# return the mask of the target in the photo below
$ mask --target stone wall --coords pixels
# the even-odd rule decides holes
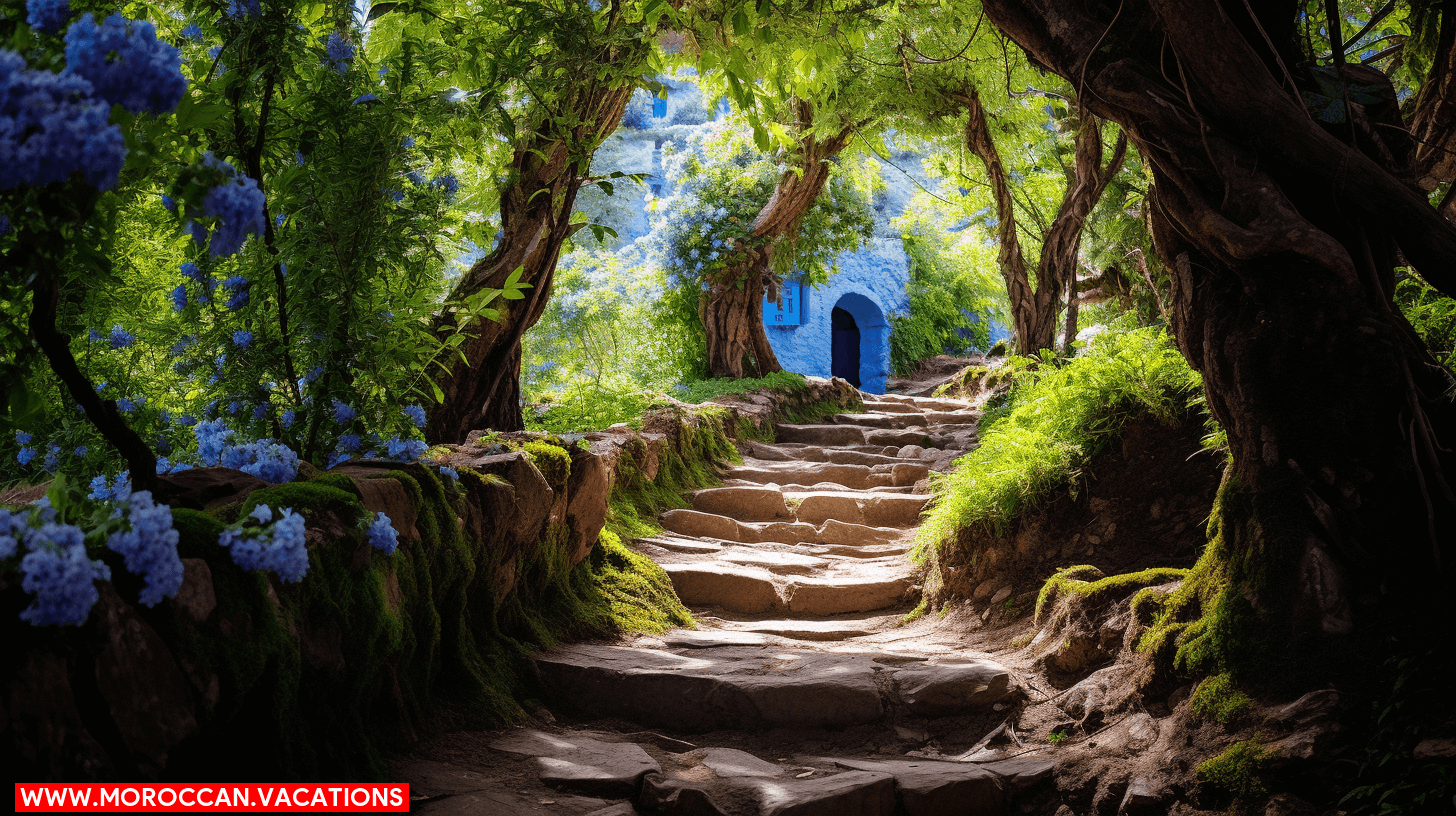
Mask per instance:
[[[648,415],[641,431],[620,427],[579,438],[492,435],[453,449],[447,459],[460,475],[458,484],[422,464],[351,462],[291,484],[271,486],[238,471],[210,467],[177,474],[171,486],[186,578],[178,595],[149,609],[132,603],[141,584],[117,562],[84,626],[32,628],[17,616],[29,601],[13,568],[0,574],[0,621],[8,655],[0,669],[0,760],[14,778],[31,780],[383,778],[386,754],[443,725],[500,723],[513,717],[535,680],[530,651],[542,642],[672,622],[680,607],[662,570],[624,547],[611,529],[615,516],[651,516],[735,455],[733,441],[768,434],[774,421],[824,406],[855,407],[859,397],[842,381],[813,380],[793,393],[759,393],[699,408],[670,404]],[[283,584],[271,573],[242,571],[216,543],[221,527],[260,503],[305,514],[311,568],[301,583]],[[399,533],[399,549],[389,556],[368,546],[359,521],[385,511]],[[636,571],[632,593],[608,585],[609,561],[614,571]]]

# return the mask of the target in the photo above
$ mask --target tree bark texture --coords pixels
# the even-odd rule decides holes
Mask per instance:
[[[1421,188],[1430,192],[1441,182],[1456,182],[1456,88],[1451,87],[1456,77],[1456,9],[1441,11],[1437,47],[1430,72],[1417,93],[1410,124],[1414,145],[1414,177]]]
[[[771,266],[775,251],[791,251],[799,225],[826,185],[831,171],[830,160],[846,146],[853,131],[848,128],[824,140],[811,134],[802,137],[793,160],[797,168],[786,170],[776,182],[775,189],[750,226],[748,236],[734,246],[740,259],[711,274],[703,307],[708,370],[710,377],[759,377],[782,370],[769,343],[763,323],[763,301],[766,294],[776,295],[779,281]],[[807,103],[799,102],[798,107],[800,132],[807,132],[812,123]]]
[[[465,359],[455,356],[443,359],[434,379],[445,396],[429,416],[424,435],[432,444],[463,441],[472,429],[521,430],[524,426],[520,402],[521,338],[540,318],[550,297],[555,270],[562,246],[576,228],[569,221],[578,192],[588,178],[593,149],[615,130],[635,87],[632,83],[591,82],[563,105],[570,104],[579,124],[569,132],[555,132],[549,123],[515,151],[511,179],[500,192],[501,236],[496,248],[464,274],[450,297],[456,302],[485,289],[501,289],[512,272],[521,269],[520,281],[530,285],[521,300],[492,302],[501,313],[499,321],[476,317],[466,328],[472,335],[459,347]],[[435,332],[442,337],[456,330],[460,315],[447,309],[436,317]]]
[[[1230,651],[1243,633],[1256,632],[1266,648],[1316,648],[1356,625],[1354,599],[1421,598],[1413,591],[1449,571],[1456,534],[1456,499],[1448,486],[1456,419],[1444,394],[1451,382],[1392,303],[1397,251],[1435,287],[1452,295],[1456,234],[1405,176],[1399,157],[1409,151],[1398,130],[1357,126],[1390,118],[1396,102],[1388,81],[1384,101],[1367,107],[1351,103],[1348,121],[1324,126],[1304,108],[1300,91],[1312,88],[1294,52],[1292,30],[1299,6],[1289,0],[1127,0],[1123,4],[1041,0],[986,0],[988,17],[1038,62],[1071,81],[1091,111],[1121,124],[1154,173],[1150,223],[1156,248],[1173,282],[1167,313],[1181,351],[1204,379],[1208,407],[1227,434],[1231,458],[1212,521],[1209,553],[1222,577],[1211,623],[1180,638],[1180,656],[1238,663]],[[1355,65],[1344,68],[1348,81],[1377,83],[1378,71]]]
[[[956,94],[954,98],[968,109],[966,140],[968,150],[978,157],[986,170],[995,199],[997,215],[998,259],[1010,299],[1017,352],[1026,356],[1054,346],[1058,315],[1063,305],[1063,295],[1074,288],[1080,238],[1086,219],[1126,157],[1126,135],[1120,134],[1111,159],[1104,167],[1100,120],[1079,103],[1073,175],[1042,247],[1033,288],[1017,231],[1013,194],[977,90]]]

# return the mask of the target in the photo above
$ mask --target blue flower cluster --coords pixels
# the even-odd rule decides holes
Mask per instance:
[[[186,25],[180,33],[186,39],[194,41],[200,41],[204,36],[202,30],[196,23]]]
[[[226,13],[229,18],[238,19],[258,14],[261,12],[260,0],[229,0],[229,4]]]
[[[241,276],[231,276],[222,282],[223,286],[232,292],[225,305],[230,311],[238,311],[249,303],[251,281]]]
[[[96,501],[126,502],[132,494],[129,471],[123,471],[116,478],[112,484],[105,475],[97,475],[90,483],[90,492],[86,498]]]
[[[186,308],[188,300],[185,284],[180,284],[169,293],[174,311],[180,312]]]
[[[117,324],[111,330],[109,338],[112,349],[122,349],[131,347],[135,341],[135,336],[124,329],[121,325]]]
[[[45,499],[28,511],[13,511],[0,508],[0,558],[9,558],[19,553],[23,544],[26,553],[20,563],[22,590],[35,596],[33,602],[20,613],[20,618],[34,625],[82,625],[99,597],[94,581],[110,579],[110,570],[102,562],[90,559],[85,549],[83,532],[79,527],[56,522],[56,513]]]
[[[144,585],[139,595],[139,602],[150,608],[166,597],[175,597],[183,582],[183,566],[177,551],[179,535],[174,527],[170,506],[154,504],[150,491],[139,491],[130,495],[125,512],[130,529],[114,533],[108,538],[107,547],[122,555],[128,571],[144,578]]]
[[[386,444],[389,458],[410,462],[418,460],[429,448],[423,440],[402,440],[396,437],[387,440]]]
[[[431,185],[444,191],[448,197],[459,191],[459,184],[458,180],[453,174],[445,173],[435,178],[431,183]]]
[[[361,440],[359,436],[354,434],[344,434],[339,437],[336,443],[336,450],[343,452],[358,452],[361,446]]]
[[[232,342],[240,348],[247,349],[250,345],[254,337],[252,332],[244,330],[237,330],[232,336]]]
[[[233,436],[233,431],[227,428],[221,418],[197,424],[194,429],[194,434],[197,440],[199,459],[204,466],[215,466],[219,464],[224,449],[229,447],[228,440]]]
[[[403,407],[402,411],[414,424],[418,428],[423,428],[427,422],[426,414],[423,408],[417,404]]]
[[[59,31],[69,19],[71,15],[71,11],[68,0],[27,0],[27,22],[35,30],[45,34],[53,34]]]
[[[187,82],[181,71],[181,56],[175,47],[157,40],[152,24],[145,21],[131,21],[119,14],[114,14],[98,25],[89,11],[68,28],[65,36],[67,71],[89,80],[96,96],[136,114],[144,112],[167,113],[174,111],[186,91]]]
[[[267,505],[258,505],[243,523],[224,529],[219,538],[219,545],[228,549],[235,564],[246,570],[271,569],[285,582],[297,582],[303,578],[309,567],[306,547],[304,518],[288,508],[283,509],[279,518],[275,520],[273,510]],[[256,521],[257,525],[244,526],[249,520]]]
[[[296,477],[300,458],[291,448],[268,437],[240,446],[225,446],[218,455],[222,466],[240,470],[270,483],[277,484],[290,482]]]
[[[371,546],[389,555],[393,554],[398,546],[398,534],[391,521],[390,517],[383,512],[378,512],[375,518],[368,527],[366,532],[368,541]]]
[[[23,56],[0,48],[0,191],[20,186],[41,187],[54,182],[64,182],[79,173],[84,182],[102,191],[114,188],[126,157],[126,144],[120,128],[109,123],[109,106],[92,99],[92,85],[78,75],[28,69]]]
[[[356,419],[358,415],[357,411],[351,406],[342,402],[336,398],[332,400],[334,418],[337,424],[344,425]]]
[[[356,51],[356,47],[348,41],[341,33],[336,31],[330,34],[326,41],[325,50],[328,60],[327,64],[340,74],[344,74],[348,71],[349,63]]]
[[[221,173],[225,180],[207,192],[202,203],[204,213],[219,220],[219,224],[211,239],[210,252],[215,256],[228,256],[238,253],[248,235],[262,235],[267,227],[264,212],[265,198],[256,181],[240,174],[228,163],[208,153],[204,159],[204,165]]]
[[[439,467],[440,474],[449,477],[454,482],[458,483],[459,479],[458,472],[453,468],[446,466]]]

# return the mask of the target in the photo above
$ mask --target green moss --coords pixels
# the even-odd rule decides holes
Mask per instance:
[[[570,474],[571,464],[570,454],[564,448],[545,441],[529,441],[522,448],[545,477],[549,485],[558,493],[566,488]]]
[[[1230,799],[1236,807],[1268,794],[1268,790],[1262,778],[1262,773],[1272,753],[1254,741],[1241,741],[1235,743],[1221,753],[1201,763],[1196,770],[1198,781],[1215,794]]]
[[[363,505],[357,496],[357,490],[350,492],[316,481],[282,484],[254,491],[247,496],[238,511],[238,517],[248,514],[257,506],[261,504],[277,509],[290,508],[295,512],[306,515],[320,510],[337,512],[346,525],[365,513]]]
[[[318,474],[308,480],[310,484],[326,486],[337,489],[350,494],[358,498],[362,498],[359,488],[352,477],[342,473],[335,473],[326,471]]]
[[[1117,599],[1124,598],[1143,588],[1169,583],[1183,579],[1189,574],[1189,570],[1169,568],[1151,568],[1137,572],[1105,577],[1095,566],[1081,565],[1060,570],[1045,583],[1038,596],[1033,620],[1039,624],[1042,619],[1043,612],[1049,610],[1060,598],[1077,594],[1085,607],[1094,608]]]
[[[1227,673],[1205,678],[1198,686],[1191,698],[1191,707],[1194,713],[1227,724],[1246,714],[1253,709],[1253,701],[1235,687],[1232,676]]]

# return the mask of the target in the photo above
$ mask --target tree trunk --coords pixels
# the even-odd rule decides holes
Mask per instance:
[[[827,184],[831,169],[830,161],[847,143],[853,131],[848,128],[825,140],[808,134],[801,139],[795,167],[787,170],[779,177],[772,195],[758,213],[745,240],[734,244],[743,259],[714,272],[708,280],[709,288],[703,311],[709,377],[760,377],[781,370],[763,326],[762,310],[765,293],[776,292],[779,281],[772,269],[773,254],[783,248],[791,252],[799,224]],[[800,132],[806,132],[812,124],[807,102],[797,104]]]
[[[554,273],[562,246],[576,228],[569,223],[577,194],[587,179],[593,149],[615,130],[635,85],[595,83],[579,95],[573,109],[582,125],[567,133],[556,132],[547,124],[516,151],[512,164],[513,178],[500,192],[501,236],[498,246],[463,275],[449,299],[458,303],[486,289],[503,289],[508,277],[520,269],[519,281],[529,285],[520,301],[496,300],[490,305],[500,311],[499,320],[461,315],[455,308],[445,309],[436,317],[435,332],[443,338],[462,328],[470,333],[457,354],[441,359],[434,380],[445,396],[429,415],[424,435],[430,443],[462,442],[473,429],[522,430],[520,381],[522,336],[540,319],[550,297]]]
[[[1423,190],[1433,190],[1442,182],[1456,182],[1456,89],[1451,88],[1456,75],[1456,9],[1441,11],[1437,47],[1430,72],[1417,92],[1410,125],[1414,143],[1414,177]],[[1454,197],[1447,195],[1448,202]]]
[[[1026,356],[1054,346],[1057,316],[1062,306],[1062,294],[1074,287],[1080,238],[1086,219],[1125,158],[1126,136],[1120,133],[1113,155],[1104,168],[1100,121],[1082,105],[1078,105],[1074,173],[1042,248],[1036,275],[1036,289],[1032,288],[1017,231],[1012,191],[977,91],[973,89],[954,97],[968,108],[966,147],[980,159],[988,174],[996,204],[999,247],[998,259],[1011,303],[1017,352]]]
[[[1318,654],[1357,623],[1354,598],[1422,602],[1449,563],[1456,534],[1456,500],[1446,483],[1453,456],[1438,446],[1456,436],[1451,402],[1442,397],[1450,378],[1430,357],[1391,300],[1396,249],[1434,286],[1450,294],[1456,233],[1387,163],[1406,146],[1373,140],[1346,122],[1322,127],[1305,108],[1281,32],[1289,31],[1298,6],[1291,2],[1254,3],[1264,16],[1253,21],[1244,3],[1212,0],[1129,0],[1124,4],[1086,4],[1069,0],[986,0],[987,16],[1036,60],[1076,84],[1091,110],[1123,125],[1154,174],[1151,223],[1155,246],[1174,283],[1168,314],[1180,348],[1204,379],[1208,406],[1227,434],[1231,458],[1209,527],[1212,539],[1191,580],[1203,587],[1202,617],[1175,636],[1178,658],[1190,666],[1272,671],[1297,668],[1302,654]],[[1374,121],[1394,108],[1394,92],[1386,82],[1384,102],[1349,109]],[[1345,73],[1369,85],[1371,69],[1349,65]]]
[[[1078,313],[1079,305],[1077,301],[1078,293],[1078,283],[1076,273],[1070,275],[1067,284],[1066,317],[1064,329],[1064,353],[1069,357],[1074,351],[1073,346],[1078,330]]]

